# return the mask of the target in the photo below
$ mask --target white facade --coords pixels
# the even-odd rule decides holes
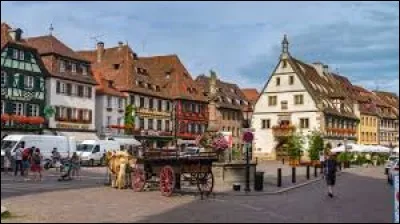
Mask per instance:
[[[115,125],[124,125],[125,121],[124,120],[126,104],[126,97],[121,97],[109,95],[96,95],[96,120],[95,122],[97,130],[99,136],[103,134],[112,135],[123,134],[125,130],[121,129],[110,128],[110,126]]]
[[[255,138],[254,142],[255,148],[254,152],[255,156],[266,157],[272,159],[276,159],[275,148],[277,144],[274,137],[272,127],[280,124],[280,122],[287,122],[288,124],[296,126],[296,130],[305,136],[313,130],[319,130],[321,127],[321,122],[320,114],[315,102],[312,98],[295,72],[294,72],[289,63],[285,63],[281,61],[274,72],[271,76],[260,97],[254,108],[254,111],[252,119],[252,126],[255,130]],[[295,99],[296,95],[302,95],[302,100],[295,105]],[[308,120],[308,125],[300,125],[301,119]],[[276,97],[276,104],[269,102],[271,97]],[[262,126],[264,122],[265,127]]]
[[[49,119],[49,129],[58,129],[75,131],[79,131],[86,132],[84,131],[92,132],[96,130],[95,123],[96,118],[95,113],[95,90],[94,86],[77,82],[54,78],[50,78],[46,84],[48,92],[46,101],[48,106],[49,105],[55,109],[57,108],[68,108],[72,109],[72,117],[74,118],[79,117],[78,110],[82,110],[82,116],[85,117],[90,116],[90,122],[80,123],[79,121],[75,121],[67,120],[63,121],[57,118],[57,114]],[[72,89],[71,94],[67,94],[65,90],[67,84],[70,84]],[[83,96],[78,96],[78,86],[83,86]],[[58,112],[62,114],[65,112]]]

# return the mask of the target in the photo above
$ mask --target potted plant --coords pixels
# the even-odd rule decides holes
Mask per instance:
[[[5,113],[3,114],[1,114],[1,121],[4,122],[8,122],[10,119],[11,118],[9,114]]]
[[[213,151],[217,153],[218,159],[220,161],[224,160],[221,157],[221,156],[225,150],[227,150],[229,147],[228,141],[222,135],[218,135],[214,137],[212,141],[212,147]]]
[[[300,158],[302,154],[302,148],[304,143],[302,138],[300,135],[296,134],[291,136],[290,136],[287,143],[287,149],[290,160],[290,164],[293,166],[297,166],[299,163]]]

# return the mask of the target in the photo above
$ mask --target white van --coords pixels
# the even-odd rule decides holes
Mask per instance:
[[[96,163],[100,165],[103,164],[104,157],[103,157],[106,152],[109,151],[119,151],[121,150],[121,146],[119,142],[110,140],[86,140],[84,141],[78,145],[77,150],[78,155],[81,157],[81,162],[83,163],[87,163],[93,166]]]
[[[1,155],[3,156],[4,153],[9,150],[11,151],[11,155],[14,156],[16,148],[21,142],[25,142],[25,148],[30,148],[34,146],[35,147],[40,149],[40,151],[44,158],[45,161],[51,159],[53,149],[56,148],[62,157],[67,157],[71,155],[76,149],[76,142],[74,138],[70,138],[65,136],[38,135],[9,135],[4,138],[1,142]]]

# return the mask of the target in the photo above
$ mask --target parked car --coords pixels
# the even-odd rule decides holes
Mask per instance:
[[[393,164],[391,168],[389,169],[388,176],[388,183],[392,185],[393,185],[394,176],[399,175],[399,159],[397,159]]]

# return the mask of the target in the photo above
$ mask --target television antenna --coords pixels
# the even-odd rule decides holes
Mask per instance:
[[[104,33],[103,35],[99,35],[90,37],[90,39],[95,41],[96,43],[96,44],[100,41],[99,37],[100,38],[104,36]]]

